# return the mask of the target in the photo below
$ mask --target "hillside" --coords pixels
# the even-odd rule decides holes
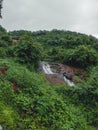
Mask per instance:
[[[84,34],[68,31],[58,30],[33,32],[20,30],[20,31],[7,32],[4,28],[0,26],[0,124],[4,130],[97,130],[98,128],[98,41],[95,37]],[[56,83],[52,82],[54,77],[43,73],[40,71],[40,67],[41,61],[50,63],[52,71],[55,73],[58,73],[62,75],[66,73],[70,75],[74,75],[71,80],[76,84],[72,87],[62,81],[58,82],[59,81],[55,77]],[[66,69],[62,71],[63,67]],[[70,69],[71,73],[68,73]]]

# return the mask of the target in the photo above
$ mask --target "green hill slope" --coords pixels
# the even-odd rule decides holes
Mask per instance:
[[[98,54],[97,50],[98,40],[92,36],[88,36],[84,34],[80,34],[73,32],[69,32],[54,30],[50,32],[46,31],[33,32],[29,32],[23,31],[22,36],[20,34],[21,31],[17,32],[13,32],[7,33],[5,29],[1,28],[0,31],[0,92],[0,124],[4,130],[89,130],[98,130],[98,58],[97,60]],[[70,87],[66,85],[54,85],[49,83],[46,79],[44,74],[41,74],[38,70],[40,60],[46,60],[65,63],[75,66],[82,67],[86,74],[84,79],[79,83],[74,86],[75,87]],[[14,44],[13,39],[17,38],[18,36],[18,41]],[[68,62],[71,57],[73,59]]]

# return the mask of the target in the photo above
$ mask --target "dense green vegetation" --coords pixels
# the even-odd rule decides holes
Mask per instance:
[[[7,33],[5,29],[0,26],[0,124],[4,130],[97,130],[98,128],[98,41],[95,37],[86,35],[74,32],[66,31],[53,30],[49,32],[49,31],[30,32],[28,31],[16,31]],[[85,71],[86,75],[84,79],[74,87],[70,87],[66,85],[52,85],[46,80],[45,75],[38,72],[38,68],[40,60],[44,60],[58,62],[81,68]],[[13,39],[18,41],[14,43]]]

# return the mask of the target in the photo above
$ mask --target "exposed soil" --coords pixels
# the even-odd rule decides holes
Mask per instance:
[[[17,92],[18,90],[18,85],[15,83],[11,83],[13,84],[13,88],[14,92]]]
[[[6,71],[8,70],[4,69],[0,69],[0,74],[6,74]]]
[[[17,44],[19,40],[20,39],[13,39],[12,42],[13,44]]]
[[[66,73],[73,76],[77,75],[78,76],[81,78],[83,78],[85,75],[84,70],[80,69],[81,68],[77,68],[70,66],[61,64],[57,64],[54,66],[52,62],[51,67],[53,68],[54,67],[53,71],[55,68],[55,72],[60,73],[61,74]]]
[[[6,64],[2,64],[4,65],[0,66],[0,74],[6,74],[7,70],[7,65]]]
[[[65,84],[64,80],[56,75],[53,75],[49,74],[47,75],[46,76],[47,79],[50,83],[55,84]]]

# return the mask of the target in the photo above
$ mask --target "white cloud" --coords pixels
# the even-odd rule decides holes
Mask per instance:
[[[3,15],[3,20],[0,20],[1,24],[2,25],[9,30],[25,29],[33,31],[34,30],[40,30],[44,29],[49,30],[55,28],[60,29],[77,31],[90,34],[97,35],[98,35],[97,22],[98,24],[98,0],[6,0],[5,2],[4,0]]]

